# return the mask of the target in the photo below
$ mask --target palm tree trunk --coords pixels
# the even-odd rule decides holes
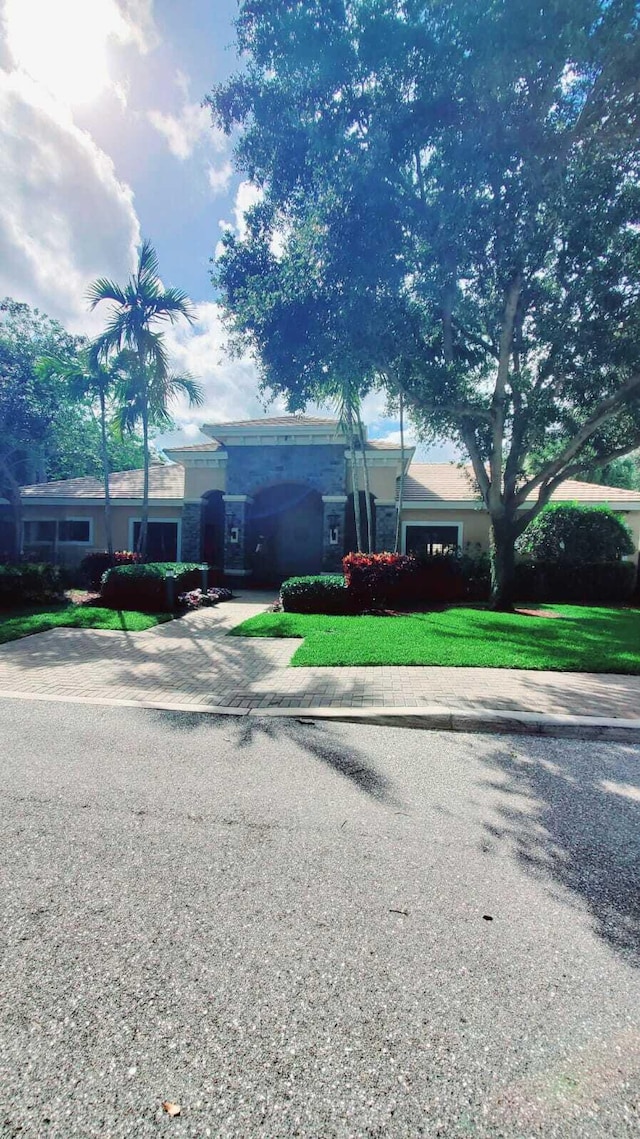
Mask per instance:
[[[357,416],[357,422],[360,447],[362,453],[366,516],[367,524],[367,548],[366,552],[372,553],[373,537],[373,523],[371,501],[369,473],[364,432],[363,426],[359,410]]]
[[[147,561],[147,543],[149,508],[149,464],[150,460],[148,431],[149,425],[149,410],[145,392],[142,414],[143,448],[144,471],[143,476],[143,494],[140,531],[137,546],[137,551],[140,555],[142,563]]]
[[[356,470],[356,455],[355,440],[352,420],[349,423],[349,443],[351,463],[353,501],[357,552],[362,551],[362,533],[360,503],[360,499],[357,475]]]
[[[401,463],[401,469],[398,493],[395,545],[395,553],[399,553],[401,541],[401,523],[402,503],[404,491],[405,475],[405,456],[404,433],[404,400],[402,390],[400,390],[399,399],[400,437]]]
[[[113,564],[114,558],[110,490],[109,479],[110,469],[107,440],[105,391],[101,388],[99,392],[100,410],[101,444],[105,502],[104,512],[105,522],[105,535],[110,564]]]

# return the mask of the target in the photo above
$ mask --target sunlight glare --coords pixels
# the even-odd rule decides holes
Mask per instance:
[[[16,64],[58,99],[69,104],[91,101],[110,85],[107,45],[112,36],[122,40],[129,38],[126,22],[115,0],[5,0],[5,15],[8,46]]]

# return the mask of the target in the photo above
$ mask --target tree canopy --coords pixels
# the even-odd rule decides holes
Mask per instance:
[[[640,443],[640,131],[638,6],[629,0],[490,0],[480,7],[472,0],[243,0],[236,28],[246,68],[209,97],[215,120],[229,132],[239,130],[236,155],[239,168],[264,191],[241,238],[228,233],[215,275],[236,341],[255,352],[266,387],[285,393],[293,410],[322,397],[338,377],[356,377],[361,392],[378,383],[402,398],[425,439],[437,432],[458,439],[466,449],[493,527],[493,602],[509,605],[515,540],[562,482],[625,455]]]

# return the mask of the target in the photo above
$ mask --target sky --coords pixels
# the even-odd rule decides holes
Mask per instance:
[[[213,125],[202,98],[242,66],[234,50],[234,0],[0,0],[0,295],[27,302],[61,321],[70,331],[93,335],[101,330],[107,313],[87,311],[86,289],[98,276],[126,282],[141,237],[149,238],[157,249],[163,283],[185,289],[196,306],[196,324],[175,326],[166,335],[174,370],[191,372],[204,386],[207,402],[195,413],[178,404],[172,410],[177,431],[161,437],[161,444],[201,441],[200,424],[261,416],[265,411],[252,359],[234,359],[228,354],[221,310],[210,279],[211,263],[225,226],[242,233],[243,213],[255,199],[255,190],[234,168],[231,141]],[[385,395],[376,392],[365,400],[364,415],[371,438],[397,439],[398,423],[386,413]],[[453,448],[446,446],[419,450],[416,458],[438,460],[453,458]],[[283,404],[272,402],[267,414],[284,412]]]

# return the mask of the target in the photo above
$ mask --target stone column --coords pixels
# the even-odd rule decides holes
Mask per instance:
[[[188,562],[202,562],[202,535],[201,531],[202,509],[202,502],[184,502],[182,516],[182,560]]]
[[[347,495],[323,495],[323,555],[322,564],[323,572],[338,573],[342,571],[342,561],[344,554],[345,528],[345,520],[347,499]]]
[[[376,552],[393,552],[395,545],[397,518],[396,503],[392,500],[376,500],[375,507],[376,533]]]
[[[224,571],[227,576],[244,577],[251,575],[251,570],[248,560],[251,552],[247,549],[247,537],[249,509],[253,501],[250,496],[241,495],[222,495],[225,506],[224,559]]]

